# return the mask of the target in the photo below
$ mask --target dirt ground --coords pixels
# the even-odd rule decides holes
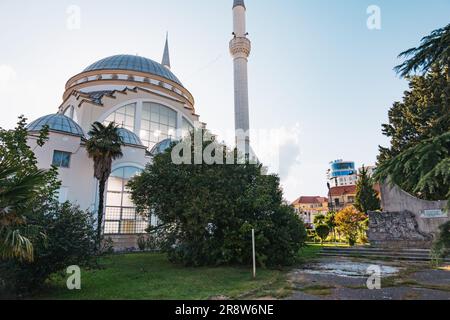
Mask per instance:
[[[434,269],[428,263],[411,263],[387,261],[368,260],[342,257],[343,258],[322,258],[313,263],[294,270],[289,274],[288,278],[291,285],[292,294],[286,299],[293,300],[450,300],[450,266],[444,266]],[[381,271],[380,289],[370,290],[367,285],[368,280],[374,270]],[[376,280],[371,276],[370,284],[377,284]]]

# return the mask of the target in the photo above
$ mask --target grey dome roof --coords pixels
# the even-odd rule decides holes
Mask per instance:
[[[150,154],[154,156],[164,153],[171,145],[171,143],[175,140],[173,140],[170,138],[166,139],[165,139],[158,143],[151,149]]]
[[[123,128],[119,128],[119,134],[122,139],[123,143],[131,145],[143,146],[143,145],[139,137],[134,133],[127,129]]]
[[[150,59],[138,56],[132,55],[116,55],[109,57],[105,58],[96,62],[85,69],[84,72],[100,70],[125,70],[141,72],[159,76],[175,82],[180,85],[183,86],[181,82],[169,69],[165,67],[161,64]]]
[[[61,132],[66,133],[77,136],[85,137],[84,133],[82,129],[75,121],[68,117],[64,115],[60,114],[51,114],[42,117],[32,122],[26,127],[28,131],[33,132],[40,131],[44,126],[48,126],[49,130]]]

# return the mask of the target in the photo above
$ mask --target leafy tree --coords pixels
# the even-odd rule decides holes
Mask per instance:
[[[380,164],[376,171],[375,178],[380,181],[389,179],[389,182],[397,184],[403,189],[412,193],[419,197],[431,200],[435,200],[450,199],[450,131],[437,137],[426,140],[406,150],[397,156]]]
[[[406,92],[402,102],[396,102],[389,112],[389,124],[383,125],[383,133],[391,139],[391,148],[380,147],[379,163],[376,178],[380,181],[388,180],[399,185],[404,190],[420,198],[428,200],[435,200],[450,199],[449,156],[448,134],[450,133],[450,75],[449,54],[450,24],[444,28],[435,31],[429,36],[424,38],[420,47],[411,49],[401,54],[402,57],[411,58],[395,69],[403,76],[407,77],[410,82],[410,90]],[[410,74],[419,70],[424,74],[420,76],[408,76]]]
[[[366,214],[370,211],[380,210],[380,202],[377,193],[373,187],[373,182],[371,178],[368,174],[367,169],[363,166],[359,173],[358,181],[357,182],[356,189],[355,208],[361,212]]]
[[[315,216],[314,219],[313,223],[316,225],[319,225],[324,224],[326,218],[325,215],[321,214],[319,214]]]
[[[0,262],[0,297],[2,292],[7,295],[27,295],[38,289],[42,288],[45,282],[52,274],[64,270],[69,266],[74,265],[82,266],[91,265],[96,246],[96,236],[92,214],[83,211],[69,203],[60,204],[55,201],[48,205],[44,213],[32,215],[28,217],[29,223],[40,227],[42,233],[45,234],[45,241],[37,241],[34,243],[35,258],[32,262],[26,261],[12,260]]]
[[[389,138],[391,146],[388,148],[380,147],[380,154],[377,162],[382,163],[398,155],[402,152],[422,141],[437,137],[449,131],[450,125],[450,79],[447,78],[445,69],[435,65],[430,72],[423,76],[415,76],[410,78],[410,90],[405,92],[402,102],[395,102],[389,113],[389,123],[383,125],[383,134]]]
[[[423,38],[420,47],[412,48],[400,54],[399,58],[406,58],[407,60],[403,63],[395,68],[395,69],[400,75],[404,77],[414,72],[420,71],[424,73],[428,72],[433,65],[449,66],[450,60],[450,23],[447,26],[434,31],[429,35]]]
[[[331,233],[332,232],[333,234],[333,240],[336,241],[336,223],[335,218],[336,214],[334,211],[330,211],[326,214],[324,222],[329,228]]]
[[[157,216],[161,224],[155,228],[150,228],[150,233],[159,233],[162,240],[161,249],[166,252],[171,261],[191,266],[231,264],[251,264],[252,251],[251,240],[251,230],[255,229],[257,260],[260,265],[273,266],[291,264],[295,262],[298,251],[305,241],[306,233],[304,226],[292,207],[284,204],[278,176],[270,175],[266,176],[261,173],[262,165],[240,164],[227,165],[202,163],[197,165],[187,164],[174,165],[171,155],[174,144],[165,152],[154,157],[153,163],[148,165],[142,174],[132,179],[129,185],[132,191],[132,198],[140,213],[148,215],[151,213]],[[200,146],[195,147],[187,138],[182,156],[196,157],[194,151],[204,151],[222,147],[225,151],[221,154],[214,154],[225,163],[226,158],[237,160],[238,156],[235,150],[230,150],[213,141],[206,141]]]
[[[7,130],[0,128],[0,254],[0,259],[16,259],[32,261],[34,256],[33,242],[42,240],[43,235],[38,226],[32,224],[29,220],[30,216],[40,213],[45,210],[46,205],[55,198],[56,192],[60,184],[57,178],[57,172],[56,168],[44,171],[37,168],[37,161],[33,152],[27,144],[28,134],[26,127],[26,119],[21,115],[15,130]],[[44,128],[35,138],[39,147],[43,146],[48,136],[48,128]]]
[[[450,252],[450,221],[439,227],[440,231],[438,236],[436,240],[434,241],[432,249],[432,254],[433,260],[439,264],[442,260],[442,258],[445,258]]]
[[[102,233],[102,229],[104,205],[104,201],[105,187],[112,170],[112,162],[117,159],[123,157],[122,148],[123,142],[119,132],[119,128],[115,123],[111,123],[106,126],[96,121],[89,132],[90,139],[86,143],[86,148],[90,158],[92,158],[94,163],[94,175],[99,183],[99,201],[97,215],[97,237],[99,245]]]
[[[337,213],[336,217],[336,221],[337,227],[346,237],[350,245],[355,245],[358,235],[358,234],[361,229],[361,224],[367,219],[366,215],[362,213],[357,210],[352,206],[348,206],[342,210]]]
[[[317,235],[321,238],[321,242],[323,245],[323,243],[326,239],[330,233],[330,229],[327,225],[323,224],[322,225],[318,225],[316,228],[316,231]]]

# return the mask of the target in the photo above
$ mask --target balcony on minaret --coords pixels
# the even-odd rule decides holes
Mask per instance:
[[[234,37],[230,42],[230,51],[233,58],[248,58],[250,54],[251,50],[251,42],[248,38],[244,37]]]

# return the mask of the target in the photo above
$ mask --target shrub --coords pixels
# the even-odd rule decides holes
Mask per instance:
[[[275,266],[292,264],[306,238],[305,226],[296,215],[293,208],[283,204],[282,193],[277,175],[262,175],[262,165],[207,165],[173,164],[170,147],[166,152],[155,156],[153,163],[148,165],[142,174],[133,178],[129,185],[132,191],[132,198],[140,213],[153,213],[162,224],[150,232],[160,232],[161,249],[168,254],[170,261],[190,266],[233,264],[249,264],[252,260],[251,230],[255,229],[257,260],[260,265]],[[238,158],[234,151],[229,151],[222,156],[225,164],[227,156]],[[194,146],[191,144],[191,158],[194,159]],[[204,142],[204,149],[214,142]]]
[[[336,224],[339,231],[343,233],[347,239],[350,246],[355,245],[357,240],[358,235],[361,230],[364,223],[367,220],[367,216],[357,210],[353,206],[349,206],[338,212],[335,218]]]
[[[72,265],[76,265],[81,266],[90,264],[95,251],[95,234],[92,216],[69,203],[63,204],[51,204],[44,214],[35,214],[29,217],[31,223],[40,227],[43,237],[40,241],[34,241],[35,257],[33,262],[23,262],[16,260],[12,260],[0,262],[0,279],[3,284],[3,294],[21,296],[29,294],[42,287],[51,274],[61,271]]]
[[[435,264],[439,264],[442,260],[445,257],[449,254],[450,250],[450,221],[439,227],[440,231],[433,245],[431,252],[432,259]]]
[[[322,244],[325,241],[328,236],[330,232],[330,228],[326,225],[322,224],[323,225],[319,225],[316,227],[316,231],[317,235],[320,237]]]

